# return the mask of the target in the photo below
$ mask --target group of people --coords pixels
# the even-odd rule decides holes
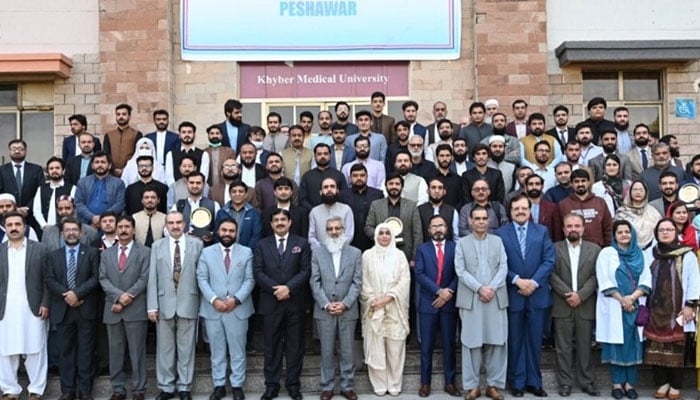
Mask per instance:
[[[298,124],[284,128],[280,114],[267,115],[267,129],[242,123],[242,103],[230,99],[224,106],[226,121],[207,127],[208,148],[195,147],[196,126],[186,120],[170,133],[168,111],[154,111],[155,131],[145,135],[130,125],[131,107],[123,103],[115,108],[116,127],[100,137],[88,132],[84,115],[70,116],[72,135],[64,139],[63,158],[51,157],[43,168],[26,160],[27,146],[20,138],[9,142],[11,161],[0,167],[0,270],[0,332],[0,365],[0,391],[10,400],[22,394],[15,374],[22,357],[29,377],[29,398],[37,400],[44,394],[48,364],[59,365],[62,400],[91,399],[93,376],[100,363],[107,363],[115,400],[127,398],[125,360],[130,358],[133,400],[143,400],[146,387],[146,340],[149,322],[155,323],[158,400],[191,400],[196,342],[209,343],[213,388],[210,400],[224,399],[228,379],[235,400],[245,399],[246,353],[252,350],[254,330],[261,329],[264,345],[265,400],[279,396],[283,357],[287,359],[285,387],[292,399],[302,399],[300,379],[305,351],[305,317],[313,315],[313,335],[321,345],[320,398],[330,400],[336,393],[336,353],[341,397],[355,400],[355,366],[365,362],[375,395],[400,395],[407,343],[416,343],[421,353],[420,397],[430,396],[434,348],[441,342],[445,393],[471,400],[481,397],[480,366],[486,365],[486,397],[501,400],[506,386],[516,398],[527,392],[544,398],[540,359],[543,339],[555,342],[559,395],[569,396],[576,381],[591,397],[600,395],[591,359],[591,338],[602,343],[602,362],[610,364],[613,398],[636,398],[637,365],[652,364],[657,398],[680,399],[682,367],[695,364],[695,326],[700,287],[697,258],[700,218],[693,218],[700,201],[679,200],[678,189],[700,184],[700,154],[683,167],[675,138],[667,134],[651,147],[652,136],[644,123],[629,131],[629,109],[617,107],[614,122],[605,119],[606,101],[597,97],[588,102],[589,119],[569,128],[567,107],[558,105],[553,112],[555,127],[545,132],[545,115],[527,112],[527,102],[516,100],[510,124],[495,99],[471,104],[469,120],[453,125],[443,101],[433,104],[434,124],[424,126],[416,122],[417,102],[405,101],[400,122],[384,114],[385,96],[378,91],[371,96],[372,111],[358,111],[349,123],[349,104],[339,101],[333,110],[318,113],[319,133],[313,133],[314,114],[302,112]],[[358,321],[362,338],[362,355],[354,351]],[[457,382],[456,353],[462,348],[461,382]]]

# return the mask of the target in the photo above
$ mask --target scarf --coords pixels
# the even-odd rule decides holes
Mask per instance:
[[[643,253],[637,242],[637,237],[635,228],[631,227],[631,239],[627,249],[622,249],[616,241],[613,234],[612,246],[617,252],[621,263],[623,266],[627,266],[632,274],[635,282],[637,282],[644,268],[644,258]]]

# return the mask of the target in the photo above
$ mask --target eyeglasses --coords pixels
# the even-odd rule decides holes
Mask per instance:
[[[645,192],[645,189],[641,187],[636,187],[629,190],[632,192]]]
[[[661,228],[657,230],[659,231],[657,232],[662,233],[674,233],[676,232],[675,228]]]

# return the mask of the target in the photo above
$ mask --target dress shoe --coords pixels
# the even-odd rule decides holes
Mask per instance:
[[[611,394],[613,398],[619,400],[623,398],[625,394],[624,390],[621,388],[613,388]]]
[[[340,395],[344,397],[348,400],[358,400],[358,397],[354,390],[342,391],[341,389],[340,394]]]
[[[519,388],[515,388],[511,390],[511,395],[514,397],[523,397],[524,395],[524,390]]]
[[[75,396],[73,394],[69,393],[63,393],[59,398],[59,400],[74,400],[75,398]]]
[[[448,384],[444,387],[444,391],[450,395],[452,396],[459,397],[461,396],[461,393],[459,389],[453,384]]]
[[[334,395],[333,391],[323,391],[320,396],[320,400],[328,400],[332,399],[333,395]]]
[[[638,394],[636,390],[637,389],[631,388],[625,391],[625,393],[628,398],[633,400],[638,398]],[[679,400],[681,397],[679,393],[676,398],[672,398],[670,392],[667,399],[672,400]]]
[[[226,387],[224,386],[216,386],[213,391],[209,397],[209,400],[220,400],[226,396]]]
[[[303,395],[302,394],[300,391],[293,391],[295,392],[290,392],[289,395],[290,399],[295,400],[301,400],[303,399]]]
[[[500,392],[495,386],[489,386],[486,391],[486,396],[494,400],[504,400],[504,397]]]
[[[570,396],[571,392],[571,386],[567,385],[561,385],[558,390],[558,394],[563,397],[567,397]]]
[[[179,391],[178,393],[180,400],[192,400],[192,396],[190,391]]]
[[[125,394],[119,393],[113,393],[110,398],[110,400],[125,400],[126,398]]]
[[[464,397],[465,397],[465,400],[474,400],[481,396],[481,391],[479,387],[477,387],[467,392]]]
[[[278,397],[278,390],[274,389],[275,388],[268,387],[263,394],[260,399],[261,400],[271,400],[277,397]]]
[[[532,394],[537,397],[547,397],[548,395],[544,389],[542,387],[526,386],[526,391]]]
[[[132,400],[145,400],[145,396],[144,393],[140,392],[137,392],[132,394]]]
[[[175,393],[162,391],[156,396],[155,400],[169,400],[174,398],[175,397]]]
[[[592,383],[591,385],[585,386],[582,387],[582,391],[590,396],[591,396],[595,397],[600,396],[600,392]]]
[[[233,400],[243,400],[245,399],[245,395],[243,390],[242,387],[233,387],[232,390],[233,396]],[[225,389],[224,392],[225,394]]]
[[[430,391],[431,389],[429,384],[421,384],[420,388],[418,393],[420,397],[427,397],[430,395]]]

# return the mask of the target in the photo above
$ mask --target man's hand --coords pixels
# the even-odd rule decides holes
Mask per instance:
[[[271,287],[274,289],[273,294],[277,299],[278,301],[282,301],[287,300],[290,298],[290,293],[289,288],[285,285],[279,285]]]
[[[234,310],[236,306],[235,300],[231,297],[227,297],[224,301],[226,306],[227,312],[230,312]]]
[[[212,304],[217,312],[224,313],[224,312],[228,312],[228,309],[224,300],[218,298],[217,297]]]
[[[526,279],[518,278],[514,284],[519,288],[518,293],[524,296],[530,296],[537,288],[535,282],[531,279]]]
[[[570,307],[575,308],[579,306],[582,302],[579,296],[576,292],[568,292],[570,293],[565,293],[566,299],[567,302]]]
[[[495,291],[492,287],[484,285],[485,286],[481,286],[478,290],[479,298],[483,303],[487,303],[491,301],[495,295]]]
[[[39,314],[40,318],[44,320],[48,318],[49,318],[49,308],[47,307],[41,306],[39,309]]]
[[[125,307],[132,303],[133,299],[133,297],[131,294],[124,292],[119,298],[118,302]]]
[[[25,206],[26,207],[18,207],[17,210],[22,216],[26,217],[29,213],[29,208]]]
[[[64,300],[68,305],[72,307],[76,307],[80,301],[74,291],[70,290],[70,291],[63,293]]]
[[[158,311],[150,311],[152,312],[148,312],[148,319],[153,322],[157,322],[158,318]]]
[[[111,310],[114,313],[120,313],[124,308],[121,304],[117,303],[116,303],[112,305]]]
[[[447,302],[453,297],[453,290],[448,288],[440,288],[438,292],[438,297],[446,303]]]
[[[333,302],[332,304],[331,302],[327,308],[329,314],[334,315],[340,315],[347,310],[347,308],[344,303],[340,302]]]

